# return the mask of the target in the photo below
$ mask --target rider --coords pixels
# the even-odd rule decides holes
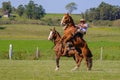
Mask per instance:
[[[84,35],[85,35],[87,31],[88,25],[85,20],[86,19],[81,19],[79,24],[75,26],[77,27],[77,29],[76,33],[80,33]],[[83,37],[83,36],[82,35],[82,37]]]

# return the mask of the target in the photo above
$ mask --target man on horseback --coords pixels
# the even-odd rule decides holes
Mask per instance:
[[[79,24],[77,25],[75,25],[77,29],[76,30],[74,35],[73,36],[79,35],[78,36],[82,38],[83,38],[83,37],[86,33],[88,28],[88,24],[86,23],[85,19],[81,19]],[[71,42],[67,42],[68,50],[73,49],[74,49],[74,48]]]
[[[83,35],[85,35],[87,31],[88,25],[84,19],[81,19],[79,24],[77,26],[76,24],[77,30],[75,34],[80,33]],[[83,36],[82,35],[82,37],[83,37]]]

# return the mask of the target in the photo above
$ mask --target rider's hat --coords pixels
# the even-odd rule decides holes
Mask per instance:
[[[80,19],[80,22],[86,22],[85,19]]]

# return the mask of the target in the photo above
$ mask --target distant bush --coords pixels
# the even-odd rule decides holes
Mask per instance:
[[[0,24],[11,24],[11,21],[9,20],[0,20]]]
[[[118,20],[113,21],[113,26],[115,26],[120,27],[120,19]]]
[[[90,22],[90,24],[91,24],[95,26],[105,26],[112,27],[110,26],[120,27],[120,19],[112,21],[106,20],[98,20]]]
[[[56,18],[56,19],[49,18],[47,19],[37,20],[33,20],[23,19],[25,20],[16,19],[15,17],[11,17],[7,19],[2,19],[0,20],[0,24],[35,24],[42,25],[55,26],[59,26],[60,24],[60,19]]]
[[[93,21],[92,24],[96,26],[110,26],[108,27],[112,26],[112,21],[106,20],[99,20],[97,21]]]
[[[3,20],[5,19],[2,19],[0,20],[0,24],[36,24],[45,25],[44,22],[43,22],[39,20],[17,20],[13,17],[10,17],[10,18]]]
[[[43,25],[54,26],[59,26],[60,24],[60,19],[56,18],[57,19],[47,18],[49,19],[44,19],[41,21],[45,24]]]

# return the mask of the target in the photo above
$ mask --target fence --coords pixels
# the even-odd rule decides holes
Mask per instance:
[[[12,60],[13,50],[13,45],[11,43],[9,46],[9,54],[8,55],[10,60]],[[40,58],[40,51],[38,47],[37,46],[34,59],[36,59]]]

